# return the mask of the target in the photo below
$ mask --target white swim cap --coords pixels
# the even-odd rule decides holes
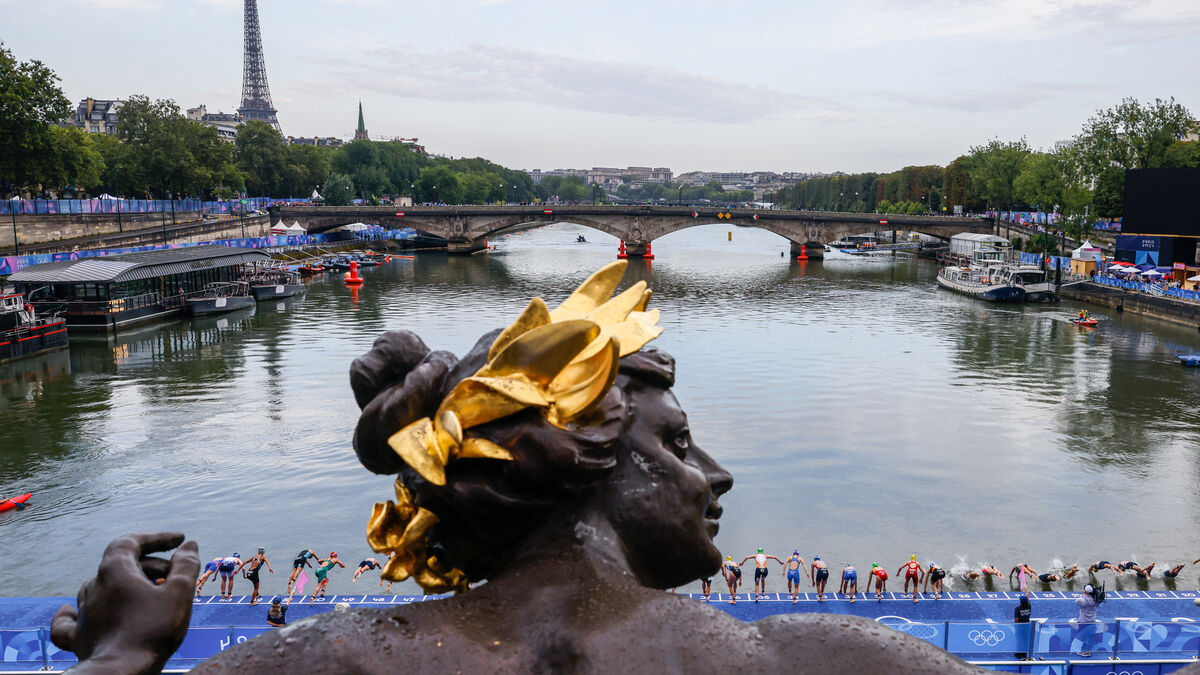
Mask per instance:
[[[1087,584],[1084,588],[1084,592],[1089,594],[1093,592],[1094,588],[1091,584]]]

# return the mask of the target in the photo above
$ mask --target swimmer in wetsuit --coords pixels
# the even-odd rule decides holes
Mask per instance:
[[[712,577],[704,577],[700,579],[702,588],[702,592],[703,598],[705,602],[709,602],[709,600],[711,589]]]
[[[946,576],[946,571],[935,563],[931,562],[925,577],[926,588],[923,592],[927,592],[931,586],[935,594],[935,599],[939,599],[944,590],[944,579]]]
[[[877,601],[881,603],[882,593],[886,592],[886,582],[888,578],[888,573],[876,563],[873,563],[872,568],[869,574],[874,577],[875,588],[877,596]],[[870,578],[868,581],[868,593],[870,589]]]
[[[905,575],[904,595],[908,595],[908,587],[910,580],[913,582],[913,602],[918,602],[918,591],[920,582],[924,575],[924,571],[921,565],[916,560],[916,556],[912,555],[909,562],[901,566],[897,572],[898,577],[902,571]]]
[[[356,583],[359,576],[368,571],[381,568],[383,566],[374,558],[369,557],[360,562],[356,570],[353,575],[352,583]]]
[[[741,570],[739,565],[734,563],[731,556],[727,556],[726,560],[722,563],[722,573],[728,585],[731,596],[730,604],[736,604],[737,600],[737,589],[741,579]]]
[[[784,571],[783,573],[787,580],[789,594],[791,594],[793,604],[797,603],[797,597],[800,586],[800,571],[803,570],[806,576],[809,576],[805,561],[799,554],[797,548],[784,564]]]
[[[338,558],[336,552],[331,552],[330,557],[326,559],[318,560],[318,567],[316,571],[316,576],[318,583],[310,600],[310,607],[319,593],[324,597],[326,587],[328,583],[328,572],[335,566],[346,567]]]
[[[1123,575],[1123,571],[1119,567],[1114,565],[1110,561],[1102,560],[1096,562],[1089,566],[1089,572],[1094,573],[1104,569],[1108,569],[1119,575]]]
[[[1186,563],[1181,563],[1173,567],[1163,573],[1164,578],[1169,579],[1173,579],[1177,577],[1180,572],[1186,565]]]
[[[235,552],[233,556],[222,558],[217,568],[221,578],[221,596],[223,600],[232,599],[232,594],[234,575],[242,563],[239,554]]]
[[[1027,564],[1021,563],[1013,567],[1009,575],[1009,580],[1011,584],[1013,574],[1016,574],[1018,579],[1018,590],[1025,593],[1028,598],[1028,586],[1027,584],[1028,578],[1034,578],[1038,577],[1038,573]]]
[[[816,587],[818,594],[818,601],[823,603],[823,595],[828,580],[829,574],[828,568],[819,556],[814,556],[812,564],[812,575],[811,577],[812,585]]]
[[[215,558],[206,564],[202,576],[198,579],[196,587],[196,597],[200,597],[202,588],[210,577],[217,575],[219,565],[223,558]]]
[[[265,548],[259,547],[256,555],[244,562],[239,566],[237,571],[241,571],[243,567],[250,566],[249,572],[244,574],[247,579],[252,582],[253,588],[250,606],[255,606],[259,597],[259,585],[260,583],[259,572],[264,563],[273,575],[273,570],[265,554]]]
[[[754,559],[756,564],[754,577],[755,585],[755,602],[758,602],[761,596],[766,592],[765,587],[768,574],[767,560],[771,558],[782,565],[784,562],[775,556],[769,554],[765,554],[763,548],[758,548],[756,554],[750,556],[746,556],[741,563],[743,565],[752,558]]]
[[[1156,564],[1157,563],[1152,563],[1144,567],[1138,566],[1135,562],[1129,561],[1123,561],[1118,564],[1119,568],[1125,571],[1133,570],[1140,578],[1149,579],[1152,571]]]
[[[965,580],[977,580],[981,578],[985,578],[990,575],[1002,578],[1002,574],[996,566],[992,565],[985,565],[977,572],[970,570],[963,572],[961,576]]]
[[[291,595],[293,586],[299,574],[306,566],[311,567],[311,563],[308,562],[309,559],[317,559],[318,557],[316,553],[309,548],[300,552],[297,557],[293,560],[293,566],[287,587],[287,592]]]
[[[848,595],[851,603],[855,602],[857,593],[858,575],[855,567],[851,565],[847,565],[843,571],[839,592],[844,595]]]

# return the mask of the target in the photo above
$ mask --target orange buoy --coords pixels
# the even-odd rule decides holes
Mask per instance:
[[[364,284],[364,279],[358,276],[358,265],[356,261],[350,261],[350,271],[344,274],[344,283],[348,286],[360,286]]]
[[[797,256],[797,261],[805,261],[809,260],[809,259],[806,253],[806,246],[802,244],[800,248],[801,248],[799,256]]]

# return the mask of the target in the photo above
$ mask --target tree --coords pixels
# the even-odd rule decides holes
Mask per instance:
[[[63,158],[59,151],[78,140],[58,133],[54,125],[69,118],[71,112],[70,103],[58,85],[59,77],[48,67],[38,60],[21,62],[0,42],[0,181],[6,181],[18,188],[57,187],[74,179],[71,168],[55,163],[50,157]]]
[[[239,169],[246,174],[248,187],[259,195],[282,196],[287,178],[287,154],[279,132],[269,124],[256,120],[250,120],[239,127],[235,143],[235,161]]]
[[[1095,211],[1094,215],[1102,217],[1120,217],[1123,213],[1123,206],[1125,175],[1125,169],[1118,166],[1111,166],[1104,169],[1097,178],[1094,201]]]
[[[1014,142],[1001,142],[996,138],[984,145],[971,147],[967,169],[975,188],[981,196],[994,207],[1008,209],[1014,205],[1014,182],[1025,160],[1031,154],[1025,139]]]
[[[164,197],[170,192],[174,194],[211,195],[216,188],[222,187],[237,191],[244,187],[244,175],[233,162],[233,146],[220,140],[216,130],[183,117],[177,105],[169,100],[153,101],[141,95],[130,97],[121,107],[116,136],[127,148],[122,154],[121,184],[151,196]]]
[[[354,193],[354,187],[350,177],[332,170],[327,176],[321,193],[325,204],[332,206],[346,206],[353,203]]]
[[[1051,211],[1063,203],[1065,188],[1064,173],[1060,157],[1051,153],[1034,152],[1026,158],[1013,182],[1013,195],[1015,201],[1045,211]]]
[[[454,171],[445,166],[426,167],[420,171],[418,182],[419,193],[422,201],[450,204],[460,204],[462,199],[460,184]]]
[[[1155,168],[1164,166],[1169,148],[1196,127],[1196,122],[1189,110],[1172,98],[1168,100],[1158,99],[1144,105],[1134,98],[1125,98],[1117,106],[1099,111],[1085,123],[1081,133],[1074,140],[1086,176],[1097,180],[1108,167],[1116,166],[1124,169],[1141,168]]]
[[[1163,166],[1171,168],[1189,168],[1200,167],[1200,142],[1191,142],[1177,141],[1170,146],[1167,150],[1164,157]]]
[[[588,189],[580,176],[567,176],[558,187],[557,194],[562,201],[580,201],[584,199],[588,196]]]

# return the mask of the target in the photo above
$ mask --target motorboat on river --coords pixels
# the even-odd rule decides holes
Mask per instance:
[[[283,268],[265,268],[256,270],[246,278],[250,285],[250,291],[256,301],[277,299],[294,296],[305,292],[305,286],[300,283],[298,275]]]
[[[256,301],[250,290],[250,284],[244,280],[233,282],[217,282],[208,284],[204,289],[198,293],[187,296],[185,300],[188,311],[192,316],[202,316],[212,314],[228,312],[254,305]]]
[[[989,280],[997,280],[1001,283],[1011,283],[1022,288],[1025,292],[1024,300],[1030,302],[1040,302],[1051,303],[1059,301],[1059,295],[1055,288],[1053,283],[1048,280],[1046,272],[1038,267],[1033,265],[1007,264],[987,268]]]
[[[66,347],[68,343],[67,327],[64,319],[58,316],[39,317],[33,305],[25,302],[25,295],[17,293],[0,294],[0,362],[6,361]]]

